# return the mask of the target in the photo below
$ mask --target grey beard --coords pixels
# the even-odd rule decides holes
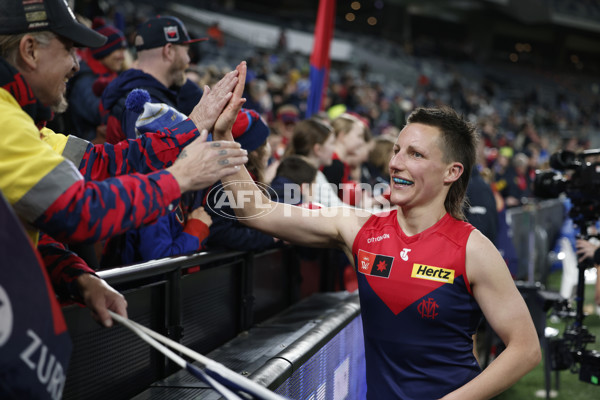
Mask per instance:
[[[60,114],[65,112],[68,108],[68,103],[65,97],[63,95],[59,103],[52,106],[51,107],[52,111],[57,114]]]

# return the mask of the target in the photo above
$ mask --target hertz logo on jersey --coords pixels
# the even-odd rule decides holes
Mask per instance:
[[[455,275],[455,271],[451,269],[447,269],[443,268],[415,263],[412,270],[411,277],[414,278],[423,279],[446,283],[453,283]]]

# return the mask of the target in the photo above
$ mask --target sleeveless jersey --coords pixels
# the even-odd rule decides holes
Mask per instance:
[[[365,224],[356,236],[352,249],[357,271],[365,345],[368,399],[412,399],[417,400],[438,399],[474,378],[481,370],[473,354],[472,337],[481,319],[481,310],[473,297],[465,271],[466,242],[474,227],[447,214],[433,226],[416,235],[406,236],[397,222],[397,209],[385,215],[374,215]]]

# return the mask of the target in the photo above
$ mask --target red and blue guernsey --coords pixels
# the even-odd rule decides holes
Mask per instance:
[[[358,279],[365,344],[368,399],[412,399],[417,400],[438,399],[474,378],[481,370],[473,354],[472,337],[482,316],[481,311],[473,296],[465,271],[466,242],[474,227],[447,214],[433,226],[414,236],[406,236],[397,222],[397,210],[371,217],[358,233],[353,245],[353,251]]]

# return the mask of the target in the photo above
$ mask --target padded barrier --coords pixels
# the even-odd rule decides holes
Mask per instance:
[[[317,398],[360,398],[355,396],[366,391],[364,356],[364,347],[358,298],[357,293],[337,292],[314,294],[292,306],[276,316],[239,335],[207,356],[233,370],[291,399],[305,399],[313,395]],[[157,382],[133,400],[166,399],[218,399],[220,395],[184,371],[179,371],[165,379]]]
[[[255,324],[287,308],[298,301],[299,285],[297,268],[289,254],[294,249],[286,247],[257,254],[240,252],[206,253],[164,259],[98,272],[101,277],[118,290],[122,291],[128,302],[128,313],[130,318],[203,354],[221,346]],[[80,400],[109,398],[113,400],[128,399],[144,390],[154,382],[164,378],[179,369],[120,325],[106,330],[94,322],[87,309],[77,306],[63,307],[73,346],[63,398]]]

